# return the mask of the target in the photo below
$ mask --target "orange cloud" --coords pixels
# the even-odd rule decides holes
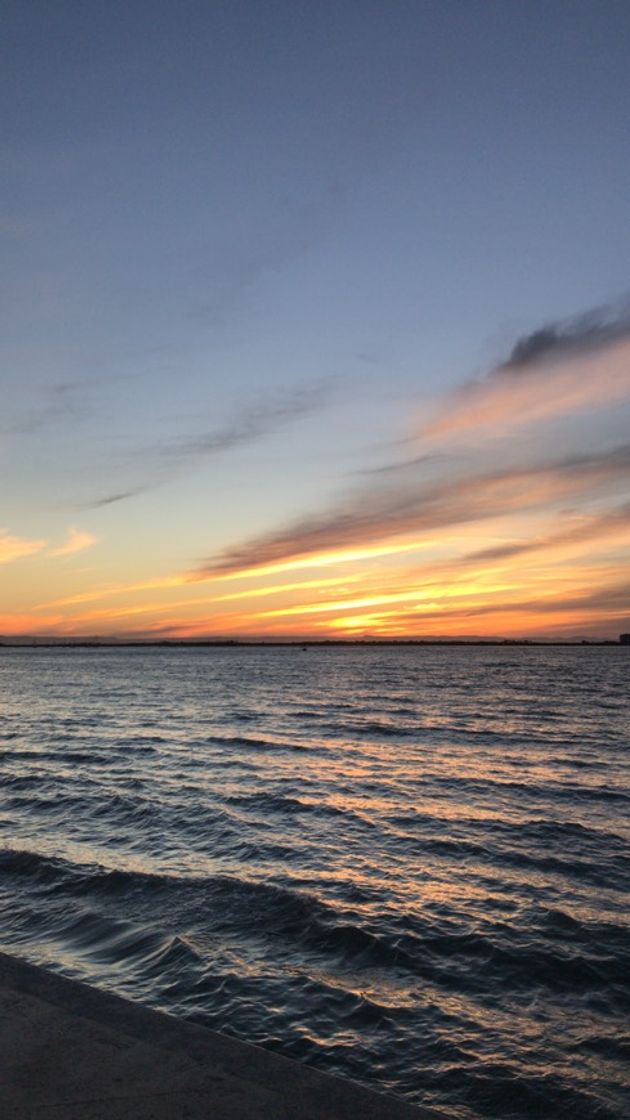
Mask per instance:
[[[8,613],[0,613],[0,634],[7,637],[34,634],[44,634],[56,632],[58,627],[63,623],[63,617],[58,614],[41,617],[35,622],[32,615],[27,612],[10,612]]]
[[[100,600],[109,597],[148,590],[179,587],[187,581],[181,576],[171,576],[163,578],[158,578],[145,581],[102,588],[80,593],[37,605],[36,610],[75,605]]]
[[[306,556],[290,557],[289,559],[254,565],[240,569],[225,568],[227,570],[201,568],[188,574],[187,578],[190,583],[211,580],[221,580],[244,579],[254,576],[260,577],[303,569],[325,567],[390,556],[407,552],[416,552],[429,546],[430,542],[416,539],[412,541],[400,542],[389,542],[359,547],[341,548],[330,551],[314,552]]]
[[[87,531],[71,527],[68,531],[67,541],[64,544],[50,551],[49,555],[53,557],[60,558],[72,555],[90,548],[99,542],[99,538]]]
[[[415,484],[402,480],[380,488],[361,489],[343,503],[327,512],[300,520],[284,529],[248,541],[204,562],[190,578],[236,577],[342,562],[346,559],[412,549],[410,542],[395,539],[414,535],[418,549],[431,533],[514,513],[551,506],[567,496],[585,495],[630,478],[630,445],[605,452],[572,456],[534,466],[514,467],[465,477],[455,476],[442,481]]]
[[[478,563],[486,561],[507,561],[519,556],[552,550],[556,552],[577,546],[588,545],[594,543],[599,546],[605,541],[618,538],[625,542],[630,536],[630,502],[593,514],[574,515],[565,519],[566,523],[545,533],[526,539],[484,548],[468,555],[464,560],[470,563]]]
[[[507,434],[526,424],[624,400],[630,400],[630,339],[627,326],[623,333],[604,334],[595,341],[587,333],[582,343],[577,339],[563,342],[563,336],[551,336],[551,342],[537,354],[533,341],[532,357],[519,360],[517,346],[511,360],[493,370],[484,378],[468,381],[448,397],[435,419],[424,426],[421,435],[440,438],[470,434]]]
[[[36,540],[20,538],[8,533],[4,530],[0,530],[0,564],[10,563],[16,560],[21,559],[34,554],[42,550],[46,544],[46,540]]]

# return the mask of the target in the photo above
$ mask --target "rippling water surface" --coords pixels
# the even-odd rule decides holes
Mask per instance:
[[[630,735],[630,651],[623,648],[426,647],[270,648],[0,649],[0,943],[10,952],[380,1089],[440,1107],[453,1118],[620,1117],[629,1115],[625,1023],[630,1002],[629,885],[630,790],[625,766]]]

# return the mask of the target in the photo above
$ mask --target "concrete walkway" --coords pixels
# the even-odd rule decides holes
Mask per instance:
[[[3,1120],[365,1120],[437,1120],[437,1114],[367,1090],[354,1083],[326,1075],[263,1050],[145,1008],[0,954],[0,1114]]]

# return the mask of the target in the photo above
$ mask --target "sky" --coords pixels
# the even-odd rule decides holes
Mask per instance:
[[[630,628],[630,67],[630,8],[621,0],[403,0],[171,2],[5,0],[0,65],[3,111],[0,224],[0,635],[139,638],[611,638]]]

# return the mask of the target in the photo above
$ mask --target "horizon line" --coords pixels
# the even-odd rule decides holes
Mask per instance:
[[[411,637],[319,638],[160,638],[137,638],[89,636],[66,637],[29,635],[0,636],[0,648],[34,648],[63,646],[111,648],[126,647],[261,647],[354,646],[446,646],[450,645],[495,646],[521,646],[630,645],[630,635],[623,633],[616,638],[594,637],[553,638],[537,637],[430,637],[425,638]]]

